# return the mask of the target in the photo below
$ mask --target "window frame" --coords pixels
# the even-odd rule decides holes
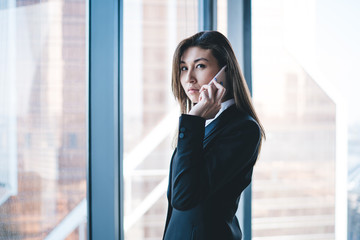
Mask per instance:
[[[88,166],[87,173],[88,189],[87,193],[88,213],[88,239],[124,239],[123,226],[123,204],[122,193],[123,189],[122,180],[122,154],[123,150],[122,139],[122,51],[123,0],[114,1],[112,0],[101,1],[89,0],[88,9],[88,20],[89,24],[88,33],[89,44],[88,49],[88,75],[89,82],[88,87],[89,106],[88,104]]]

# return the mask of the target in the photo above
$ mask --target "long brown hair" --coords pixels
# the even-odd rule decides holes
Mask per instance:
[[[251,117],[255,119],[260,126],[262,138],[261,140],[266,138],[264,129],[256,113],[251,100],[251,95],[244,77],[240,68],[234,52],[228,39],[222,34],[216,31],[203,31],[181,41],[178,45],[173,56],[172,73],[172,90],[175,97],[180,105],[181,113],[186,114],[191,110],[192,104],[181,85],[180,78],[180,63],[183,53],[190,47],[199,47],[203,49],[210,49],[213,55],[217,60],[220,68],[227,65],[226,78],[228,82],[228,86],[227,93],[230,95],[226,97],[234,98],[236,107],[241,111],[248,113]]]

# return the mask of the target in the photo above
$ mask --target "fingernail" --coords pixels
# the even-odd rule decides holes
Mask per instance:
[[[223,82],[220,82],[221,85],[223,85]]]

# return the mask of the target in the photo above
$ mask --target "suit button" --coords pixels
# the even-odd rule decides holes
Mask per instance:
[[[185,127],[181,127],[180,130],[181,133],[185,132],[186,128],[185,130]]]
[[[184,133],[180,133],[179,136],[180,139],[184,138]]]

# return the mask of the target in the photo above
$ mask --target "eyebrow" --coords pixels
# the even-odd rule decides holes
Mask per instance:
[[[197,58],[199,59],[195,59],[194,62],[194,63],[198,62],[202,60],[209,62],[209,60],[205,58]],[[186,62],[182,60],[180,62],[181,64]]]

